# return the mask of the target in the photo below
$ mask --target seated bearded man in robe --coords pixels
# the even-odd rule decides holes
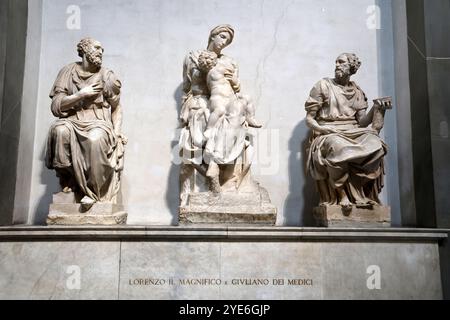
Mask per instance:
[[[378,135],[383,125],[384,114],[386,109],[391,108],[391,99],[377,100],[374,106],[367,114],[368,103],[366,96],[359,86],[349,79],[358,71],[361,63],[356,55],[346,53],[339,56],[336,62],[335,79],[326,78],[321,80],[314,86],[306,103],[305,108],[307,112],[307,124],[312,130],[307,163],[308,170],[317,183],[320,195],[321,205],[340,205],[344,207],[349,207],[353,205],[368,206],[380,204],[378,195],[383,186],[384,166],[383,160],[388,148]]]
[[[80,41],[77,48],[82,61],[65,66],[59,73],[50,94],[52,101],[51,110],[55,117],[60,118],[50,128],[47,145],[46,165],[50,169],[55,169],[64,193],[74,192],[84,205],[91,205],[97,202],[115,202],[120,185],[120,174],[123,168],[124,147],[126,140],[121,131],[122,119],[122,112],[120,102],[121,83],[112,71],[102,67],[103,48],[99,42],[89,37]]]

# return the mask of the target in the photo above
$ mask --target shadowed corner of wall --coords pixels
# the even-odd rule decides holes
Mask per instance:
[[[439,243],[439,248],[441,276],[443,295],[443,300],[450,300],[450,242],[448,238],[443,240]],[[448,236],[450,237],[450,232],[448,232]]]
[[[46,148],[45,143],[41,151],[39,159],[41,164],[43,168],[40,175],[40,185],[45,186],[45,191],[42,196],[39,200],[36,207],[34,214],[33,221],[31,221],[31,224],[36,225],[46,225],[46,220],[48,216],[49,212],[49,207],[52,201],[53,194],[59,192],[61,188],[60,187],[59,182],[54,171],[46,168],[45,164]]]
[[[301,120],[294,129],[289,140],[289,158],[288,162],[289,178],[289,194],[284,204],[284,212],[285,220],[284,224],[287,226],[302,226],[307,227],[314,226],[313,213],[313,208],[319,203],[319,199],[313,179],[306,173],[306,150],[309,139],[309,129],[306,125],[306,120]]]
[[[178,225],[179,205],[179,184],[180,166],[172,161],[168,177],[167,189],[165,194],[166,202],[172,216],[171,225]],[[183,90],[182,92],[183,84],[181,83],[176,89],[173,96],[176,103],[177,116],[181,112],[182,100]],[[178,144],[178,140],[171,140],[170,143],[170,151],[175,150]],[[177,139],[178,138],[178,134],[174,134],[174,138]],[[174,128],[176,130],[178,129]]]
[[[386,172],[385,179],[385,186],[383,190],[387,197],[385,203],[391,207],[391,227],[401,227],[403,224],[402,220],[399,169],[402,164],[398,156],[398,147],[399,143],[397,131],[397,119],[398,115],[397,100],[397,91],[402,88],[396,88],[395,71],[396,73],[394,44],[395,38],[395,27],[393,23],[396,18],[393,11],[393,4],[387,0],[376,0],[375,4],[379,10],[379,24],[375,30],[376,34],[377,48],[377,67],[379,71],[378,82],[381,96],[389,96],[393,97],[394,109],[386,114],[385,125],[382,132],[384,136],[383,139],[388,146],[388,153],[385,159]],[[408,143],[404,141],[401,143]]]

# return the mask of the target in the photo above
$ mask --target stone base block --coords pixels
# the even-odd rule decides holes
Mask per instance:
[[[273,226],[276,222],[277,210],[271,203],[267,191],[260,186],[258,192],[225,192],[217,195],[209,192],[196,193],[190,194],[187,206],[181,206],[179,210],[179,224],[252,224]]]
[[[89,207],[83,205],[78,203],[73,193],[61,193],[54,194],[53,198],[53,202],[50,206],[49,215],[47,219],[47,225],[115,225],[126,224],[127,214],[124,210],[124,206],[111,203],[96,203]]]
[[[314,208],[314,217],[318,227],[355,227],[362,228],[387,227],[391,227],[391,216],[390,207],[380,206],[359,207],[353,206],[347,209],[337,205],[332,205],[328,206],[322,206]]]
[[[183,214],[180,209],[180,216],[179,223],[180,225],[193,224],[231,224],[254,225],[268,225],[273,226],[276,222],[276,214],[272,213],[266,214],[257,213],[259,214],[241,213],[224,213],[202,212],[184,212]]]
[[[93,214],[50,214],[47,219],[47,224],[50,225],[119,225],[126,224],[127,218],[127,212],[118,212],[117,213],[105,215]]]
[[[52,203],[50,206],[50,215],[62,215],[66,214],[67,215],[78,214],[101,215],[109,215],[120,212],[124,211],[124,206],[110,203],[96,203],[88,208],[85,207],[81,204],[59,203]]]

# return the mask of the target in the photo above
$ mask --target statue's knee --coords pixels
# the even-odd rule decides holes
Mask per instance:
[[[103,130],[99,129],[94,129],[89,132],[88,137],[89,141],[96,143],[103,141],[107,139],[107,135],[106,134]]]
[[[54,132],[56,136],[64,139],[68,139],[70,137],[70,133],[69,129],[65,126],[63,125],[59,125],[54,128]]]
[[[225,114],[226,112],[226,106],[220,105],[221,106],[217,106],[215,110],[214,109],[214,113],[218,116],[221,116]]]

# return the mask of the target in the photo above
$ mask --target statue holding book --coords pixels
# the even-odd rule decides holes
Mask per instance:
[[[374,100],[374,104],[370,111],[367,97],[361,88],[350,79],[360,68],[361,62],[355,54],[343,53],[336,60],[335,78],[323,78],[313,87],[305,106],[307,114],[306,123],[312,130],[308,152],[307,169],[316,182],[320,197],[320,206],[315,210],[315,215],[321,225],[328,225],[342,213],[340,218],[351,217],[361,221],[361,215],[376,216],[367,219],[375,219],[377,223],[388,224],[390,214],[388,208],[382,207],[379,196],[383,186],[383,180],[385,172],[384,158],[387,153],[387,146],[378,135],[384,125],[384,117],[386,110],[392,108],[392,98],[382,98]],[[374,221],[365,221],[369,223]]]

